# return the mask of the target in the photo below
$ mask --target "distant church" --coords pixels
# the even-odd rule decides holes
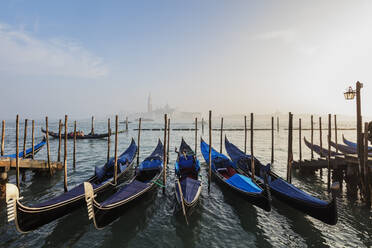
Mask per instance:
[[[149,93],[148,100],[148,106],[147,111],[148,113],[152,112],[152,102],[151,93]]]

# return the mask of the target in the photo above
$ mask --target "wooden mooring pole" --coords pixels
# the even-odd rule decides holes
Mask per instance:
[[[25,119],[24,134],[23,150],[23,154],[22,158],[25,159],[26,157],[26,148],[27,136],[28,120],[29,119]],[[25,181],[26,177],[25,172],[25,170],[22,170],[22,181]]]
[[[277,132],[279,132],[279,116],[277,116]]]
[[[202,118],[202,135],[204,135],[204,118]]]
[[[197,130],[198,132],[197,128],[198,128],[197,122],[197,118],[195,118],[195,147],[194,151],[195,155],[195,159],[197,156]]]
[[[363,154],[363,150],[362,131],[362,125],[361,106],[361,96],[360,91],[363,86],[364,85],[359,82],[356,82],[356,105],[357,111],[356,109],[357,115],[357,152],[360,163],[359,168],[359,172],[360,170],[361,174],[363,173],[362,168],[361,169],[363,162],[364,158]]]
[[[35,122],[36,121],[32,120],[32,158],[33,160],[35,155],[34,144],[35,129]]]
[[[335,139],[336,149],[336,153],[338,153],[338,146],[337,131],[337,117],[338,116],[334,115],[334,120],[335,134]]]
[[[28,119],[25,119],[24,130],[24,135],[23,150],[23,154],[22,158],[24,159],[26,156],[26,147],[27,137],[27,133]]]
[[[53,174],[50,162],[50,150],[49,137],[48,116],[45,117],[46,132],[46,136],[47,150],[47,162],[50,174],[51,175]]]
[[[68,117],[69,116],[65,115],[65,125],[64,142],[64,191],[66,192],[68,191],[67,184],[67,136],[68,134],[67,129],[67,125]]]
[[[363,183],[365,190],[364,188],[366,202],[369,207],[371,204],[371,196],[370,187],[369,174],[368,155],[368,127],[369,123],[367,122],[365,122],[364,133],[364,153],[363,151],[364,157],[364,185]]]
[[[293,157],[292,147],[293,137],[293,116],[290,111],[289,113],[289,117],[288,134],[288,151],[287,168],[287,182],[291,183],[291,177],[292,173],[291,173]]]
[[[211,160],[212,142],[212,119],[212,112],[210,109],[209,114],[209,155],[208,164],[209,168],[208,173],[208,192],[210,192],[211,175]]]
[[[73,139],[73,167],[75,170],[76,166],[76,119],[74,122],[74,132],[73,136],[74,134]]]
[[[110,140],[111,133],[111,129],[110,118],[108,118],[108,138],[107,143],[108,141],[107,146],[107,163],[109,162],[110,158],[110,146],[111,138]]]
[[[60,118],[59,123],[59,131],[58,135],[59,139],[58,146],[58,154],[57,161],[60,162],[61,156],[60,157],[61,153],[61,148],[62,132],[62,121]],[[48,134],[48,131],[47,132]]]
[[[168,122],[167,129],[168,130],[167,137],[167,165],[169,162],[169,150],[170,144],[169,146],[170,142],[170,118],[168,118]]]
[[[163,171],[163,193],[165,193],[166,180],[167,162],[167,130],[168,118],[166,113],[164,116],[164,143],[163,141],[164,147],[164,153],[163,158],[164,156]]]
[[[1,156],[5,155],[4,154],[5,145],[4,147],[5,136],[5,120],[3,120],[2,123],[2,130],[1,145]]]
[[[251,155],[251,170],[252,176],[251,174],[252,180],[255,180],[255,166],[254,155],[254,151],[253,140],[254,136],[253,129],[254,131],[253,123],[254,119],[253,121],[254,116],[253,113],[251,113],[250,118],[250,139]]]
[[[301,165],[302,157],[302,132],[301,128],[302,130],[301,118],[299,118],[299,162]]]
[[[117,185],[117,178],[118,168],[117,164],[118,160],[118,156],[117,152],[118,148],[118,115],[116,115],[115,118],[115,142],[114,159],[114,185]]]
[[[311,149],[311,160],[314,159],[313,143],[314,135],[314,128],[313,115],[311,115],[311,146],[312,144]]]
[[[141,126],[141,118],[139,118],[138,134],[138,140],[137,144],[138,142],[137,153],[137,166],[139,165],[139,161],[140,149],[140,142]]]
[[[128,117],[126,117],[126,131],[128,131]]]
[[[20,190],[19,173],[19,116],[17,113],[16,120],[16,183],[19,190]]]
[[[220,153],[222,153],[222,145],[223,141],[222,143],[223,139],[223,117],[221,117],[221,122],[220,137]]]
[[[247,117],[245,114],[244,119],[244,152],[246,155],[247,151]]]
[[[91,133],[93,136],[94,132],[94,116],[92,116],[91,123]]]
[[[320,146],[320,153],[322,158],[323,156],[323,152],[322,137],[322,123],[321,119],[322,120],[320,116],[319,118],[319,130]],[[320,175],[321,177],[323,176],[322,167],[320,170]]]
[[[271,166],[274,162],[274,118],[272,115],[271,120],[271,124],[272,128],[271,133]]]
[[[331,173],[331,140],[331,123],[332,117],[331,119],[331,114],[328,114],[328,154],[327,159],[328,157],[327,176],[327,190],[330,191],[330,187]]]

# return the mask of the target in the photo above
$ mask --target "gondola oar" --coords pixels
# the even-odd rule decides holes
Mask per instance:
[[[181,187],[180,182],[177,178],[177,183],[179,191],[180,198],[183,212],[187,225],[189,225],[187,217],[185,208],[184,203],[184,201]]]

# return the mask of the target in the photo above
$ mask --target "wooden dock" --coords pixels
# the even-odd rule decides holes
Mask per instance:
[[[19,168],[22,169],[26,169],[44,171],[49,171],[50,169],[48,166],[48,162],[44,160],[23,159],[19,158]],[[1,158],[0,161],[0,170],[7,171],[11,169],[16,169],[16,159],[14,158]],[[54,171],[55,170],[60,170],[63,168],[63,164],[60,162],[50,162],[51,169]]]

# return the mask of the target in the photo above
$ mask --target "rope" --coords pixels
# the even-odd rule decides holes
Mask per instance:
[[[151,181],[161,187],[165,188],[165,186],[159,182],[157,181]]]

